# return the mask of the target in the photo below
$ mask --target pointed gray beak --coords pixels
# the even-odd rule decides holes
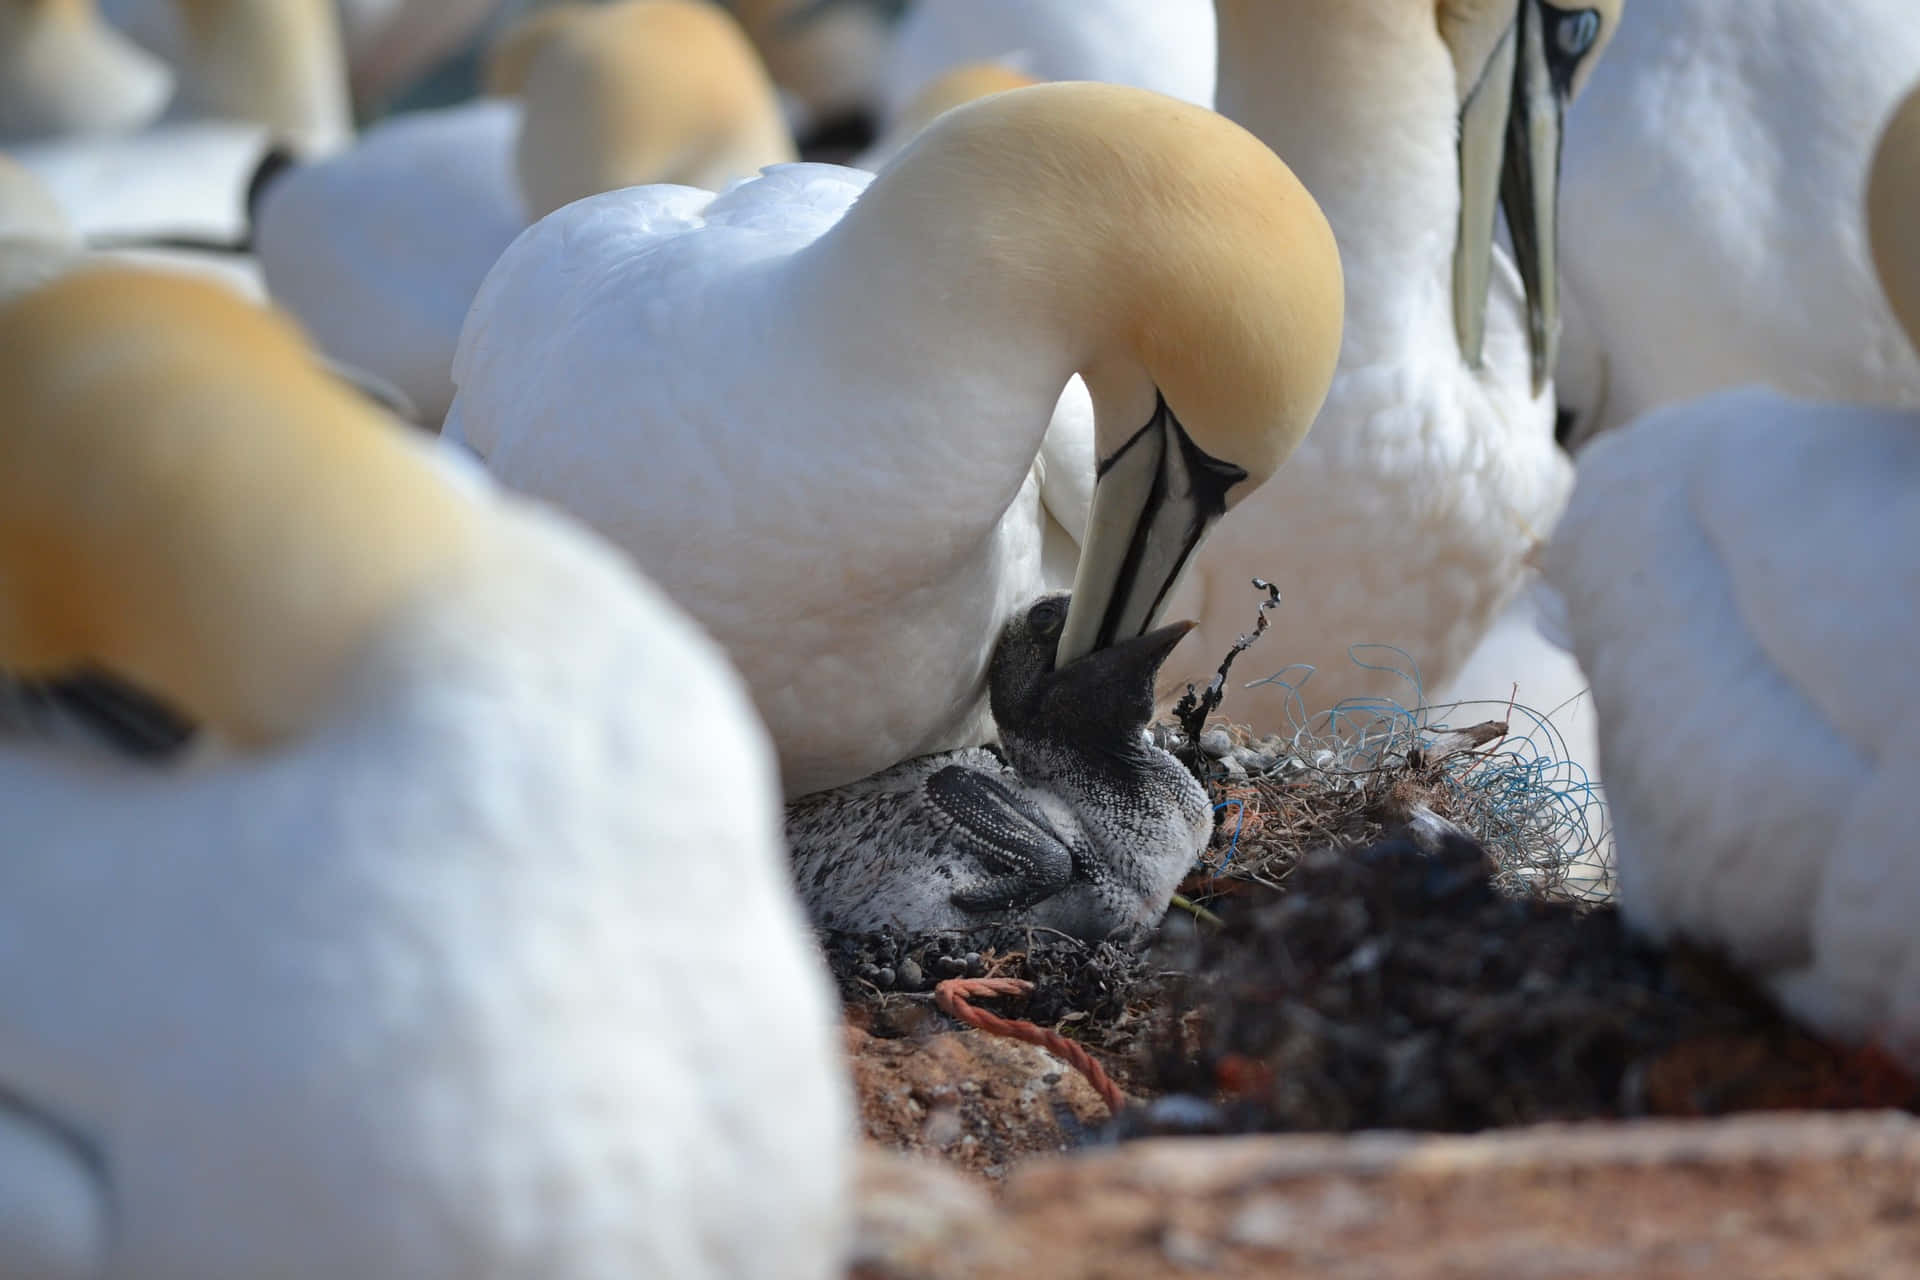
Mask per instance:
[[[1556,364],[1560,324],[1557,265],[1557,214],[1563,122],[1576,70],[1592,52],[1600,30],[1600,17],[1592,9],[1567,9],[1546,0],[1519,0],[1515,23],[1490,60],[1482,81],[1466,99],[1460,117],[1461,218],[1456,241],[1453,298],[1456,327],[1463,356],[1473,368],[1481,366],[1496,197],[1505,213],[1527,301],[1532,392],[1540,394]]]
[[[1246,470],[1201,451],[1161,398],[1150,421],[1099,466],[1089,522],[1066,621],[1056,653],[1056,667],[1063,667],[1095,651],[1148,631],[1196,550],[1227,508],[1227,493],[1248,476]]]

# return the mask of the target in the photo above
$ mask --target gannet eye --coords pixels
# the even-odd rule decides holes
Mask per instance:
[[[1027,617],[1027,622],[1030,629],[1041,637],[1051,637],[1059,632],[1065,617],[1065,608],[1062,601],[1055,599],[1047,599],[1036,604],[1031,608]]]
[[[1571,12],[1563,12],[1555,24],[1554,39],[1558,52],[1568,58],[1578,58],[1584,56],[1594,43],[1599,32],[1600,18],[1596,10],[1587,9]]]

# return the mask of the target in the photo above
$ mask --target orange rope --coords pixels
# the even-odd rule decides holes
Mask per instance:
[[[1033,990],[1033,982],[1009,978],[955,978],[939,981],[934,990],[936,1005],[949,1016],[969,1026],[994,1035],[1012,1038],[1043,1048],[1079,1071],[1107,1105],[1111,1114],[1117,1115],[1126,1105],[1125,1095],[1084,1047],[1054,1031],[1028,1021],[1005,1019],[969,1004],[971,998],[1025,994]]]

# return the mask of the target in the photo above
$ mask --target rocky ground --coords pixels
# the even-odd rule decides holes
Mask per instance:
[[[1543,867],[1533,835],[1520,855],[1482,839],[1489,817],[1459,803],[1458,778],[1490,735],[1480,730],[1442,756],[1428,743],[1337,787],[1306,785],[1283,769],[1212,770],[1209,786],[1240,806],[1185,889],[1196,909],[1175,912],[1144,955],[1025,927],[917,937],[825,935],[847,1010],[848,1040],[868,1136],[888,1151],[930,1158],[991,1190],[924,1189],[926,1229],[984,1233],[912,1264],[875,1245],[865,1275],[1138,1275],[1200,1267],[1226,1275],[1844,1274],[1920,1274],[1920,1136],[1902,1119],[1735,1122],[1729,1141],[1647,1126],[1650,1117],[1709,1117],[1778,1110],[1917,1109],[1913,1082],[1878,1055],[1828,1047],[1787,1022],[1761,993],[1708,955],[1650,950],[1629,936],[1612,906],[1583,900]],[[1087,1050],[1126,1094],[1117,1116],[1082,1076],[1049,1050],[963,1027],[935,1004],[934,988],[948,978],[1019,978],[1034,984],[1028,994],[977,999],[979,1007],[1047,1029]],[[1815,1222],[1767,1188],[1846,1200]],[[1424,1144],[1410,1132],[1482,1134],[1455,1146]],[[1606,1121],[1548,1138],[1529,1125]],[[1230,748],[1260,750],[1241,732]]]

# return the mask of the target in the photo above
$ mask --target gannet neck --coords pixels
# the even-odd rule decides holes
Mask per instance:
[[[527,38],[504,47],[494,78],[502,84],[523,78],[524,119],[515,157],[528,213],[535,218],[588,195],[643,183],[664,182],[718,189],[767,165],[797,158],[772,84],[738,23],[718,7],[689,0],[651,0],[600,7],[578,6],[538,17]]]
[[[172,89],[172,77],[161,62],[118,33],[100,17],[92,0],[0,0],[0,142],[78,133],[115,132],[136,129],[160,113]]]
[[[1152,418],[1161,398],[1201,450],[1239,466],[1256,486],[1291,452],[1319,409],[1339,347],[1340,261],[1320,209],[1283,162],[1248,132],[1214,113],[1148,91],[1097,84],[1046,84],[994,95],[947,113],[882,171],[842,220],[808,251],[839,310],[867,316],[860,330],[906,346],[899,357],[927,364],[924,334],[967,335],[967,366],[999,378],[1030,378],[1049,407],[1069,374],[1081,373],[1095,404],[1097,457],[1108,459]],[[1046,421],[1044,411],[1022,447],[1029,462]]]
[[[1875,154],[1867,191],[1867,218],[1870,242],[1881,285],[1916,352],[1920,352],[1920,87],[1916,87],[1894,112],[1882,135]]]
[[[213,282],[126,268],[76,271],[0,310],[0,376],[10,391],[0,414],[0,667],[33,675],[98,663],[241,743],[270,743],[321,716],[337,677],[380,620],[464,545],[468,518],[425,454],[350,389],[323,376],[292,325]]]
[[[314,151],[329,150],[349,140],[353,131],[348,73],[338,16],[333,0],[175,0],[181,19],[183,78],[182,96],[205,114],[258,122]]]
[[[1349,342],[1374,342],[1415,328],[1453,334],[1448,299],[1450,265],[1461,200],[1455,117],[1460,99],[1453,57],[1429,9],[1424,20],[1409,17],[1410,5],[1379,0],[1340,0],[1344,13],[1332,14],[1317,0],[1219,0],[1218,109],[1249,128],[1283,157],[1320,203],[1335,230],[1347,271]],[[1349,351],[1347,361],[1379,359],[1381,352]]]

